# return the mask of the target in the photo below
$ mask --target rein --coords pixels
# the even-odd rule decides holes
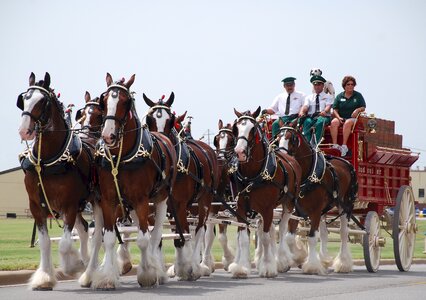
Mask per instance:
[[[57,224],[61,229],[65,226],[61,226],[56,215],[57,214],[54,214],[49,202],[44,186],[41,174],[41,152],[42,136],[42,132],[39,133],[39,138],[38,151],[37,160],[35,165],[35,169],[38,175],[39,183],[41,187],[42,192],[48,208],[49,212],[55,220]]]

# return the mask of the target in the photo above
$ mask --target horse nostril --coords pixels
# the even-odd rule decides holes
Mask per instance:
[[[116,139],[116,135],[115,134],[111,134],[110,137],[111,140],[115,140]]]

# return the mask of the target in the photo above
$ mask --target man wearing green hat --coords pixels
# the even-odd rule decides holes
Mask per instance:
[[[280,121],[286,124],[295,120],[302,112],[301,110],[304,102],[305,94],[299,91],[295,91],[295,82],[296,78],[292,77],[287,77],[282,80],[284,89],[285,91],[277,96],[275,98],[269,108],[263,110],[261,114],[276,114],[279,118],[273,122],[272,127],[272,136],[274,137],[278,134],[280,127]]]
[[[314,93],[310,95],[306,96],[302,110],[302,114],[308,114],[303,124],[303,133],[309,142],[311,141],[312,135],[312,130],[315,129],[315,141],[311,142],[314,146],[320,143],[323,135],[324,127],[330,124],[331,120],[331,115],[330,111],[333,103],[333,97],[329,94],[324,93],[324,84],[326,81],[322,76],[318,75],[312,76],[310,81],[313,85],[313,89]]]

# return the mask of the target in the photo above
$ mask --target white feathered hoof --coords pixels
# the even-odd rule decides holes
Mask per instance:
[[[194,265],[190,266],[181,271],[178,270],[176,275],[177,275],[179,281],[194,281],[198,280],[201,276],[201,269],[200,265]]]
[[[62,268],[62,272],[67,275],[72,276],[73,276],[76,274],[85,270],[85,266],[83,261],[80,259],[76,261],[75,264],[71,265],[68,264],[63,266]]]
[[[173,265],[171,265],[168,269],[166,273],[169,278],[174,278],[176,275],[175,270],[175,266]]]
[[[339,273],[348,273],[353,271],[353,264],[352,257],[349,255],[345,255],[339,254],[335,259],[333,263],[333,266],[334,272]]]
[[[260,277],[269,278],[273,278],[277,276],[278,275],[277,266],[275,262],[276,261],[267,262],[263,262],[265,261],[261,260],[258,268]]]
[[[158,276],[157,271],[155,268],[151,267],[150,268],[138,269],[138,271],[137,280],[140,286],[145,288],[148,287],[152,287],[156,286],[160,284],[160,279],[159,281],[160,276]]]
[[[83,273],[78,280],[79,283],[81,287],[86,288],[87,288],[91,287],[92,281],[91,277],[88,273],[87,271]]]
[[[201,275],[207,277],[211,275],[212,271],[213,268],[213,272],[214,270],[214,266],[212,269],[211,267],[207,266],[204,262],[200,264],[200,267]]]
[[[232,262],[234,261],[234,256],[232,256],[226,257],[224,256],[223,255],[222,260],[223,267],[225,271],[229,271],[229,267]]]
[[[320,254],[319,257],[320,255],[320,260],[322,264],[325,267],[323,268],[328,268],[332,266],[333,264],[333,257],[329,256],[324,256]]]
[[[248,278],[248,275],[250,271],[248,268],[234,262],[229,265],[229,272],[233,273],[232,274],[232,278],[239,279],[244,279]]]
[[[108,291],[115,290],[117,286],[118,288],[120,285],[118,278],[113,274],[109,274],[95,273],[93,277],[92,285],[91,285],[93,289],[97,290]]]
[[[291,267],[290,268],[290,264],[286,261],[282,260],[277,260],[277,271],[280,273],[285,273],[289,271]]]
[[[53,289],[57,282],[56,277],[54,273],[50,274],[47,273],[39,269],[32,275],[30,279],[30,283],[29,285],[32,290],[45,291],[49,291]]]
[[[308,261],[302,265],[302,269],[303,273],[308,274],[314,274],[323,275],[327,274],[326,270],[323,266],[319,260],[315,260],[317,261],[311,262]]]

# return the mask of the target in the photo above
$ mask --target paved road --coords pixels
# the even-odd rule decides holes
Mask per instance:
[[[398,272],[395,265],[381,266],[380,271],[375,274],[368,273],[363,266],[356,266],[354,272],[349,274],[337,274],[331,273],[325,276],[307,275],[302,274],[300,270],[292,270],[285,274],[281,274],[275,279],[258,278],[254,270],[247,280],[237,280],[231,279],[230,274],[218,269],[210,278],[203,278],[195,282],[178,282],[174,278],[164,285],[157,288],[143,289],[139,287],[134,276],[121,277],[122,286],[115,291],[105,292],[80,288],[75,280],[59,282],[55,290],[50,292],[30,291],[25,285],[5,286],[0,288],[0,299],[59,299],[63,300],[90,299],[127,299],[166,299],[170,298],[197,299],[201,297],[206,300],[241,299],[341,299],[349,300],[354,299],[387,299],[426,299],[426,264],[412,265],[410,272],[404,273]]]

